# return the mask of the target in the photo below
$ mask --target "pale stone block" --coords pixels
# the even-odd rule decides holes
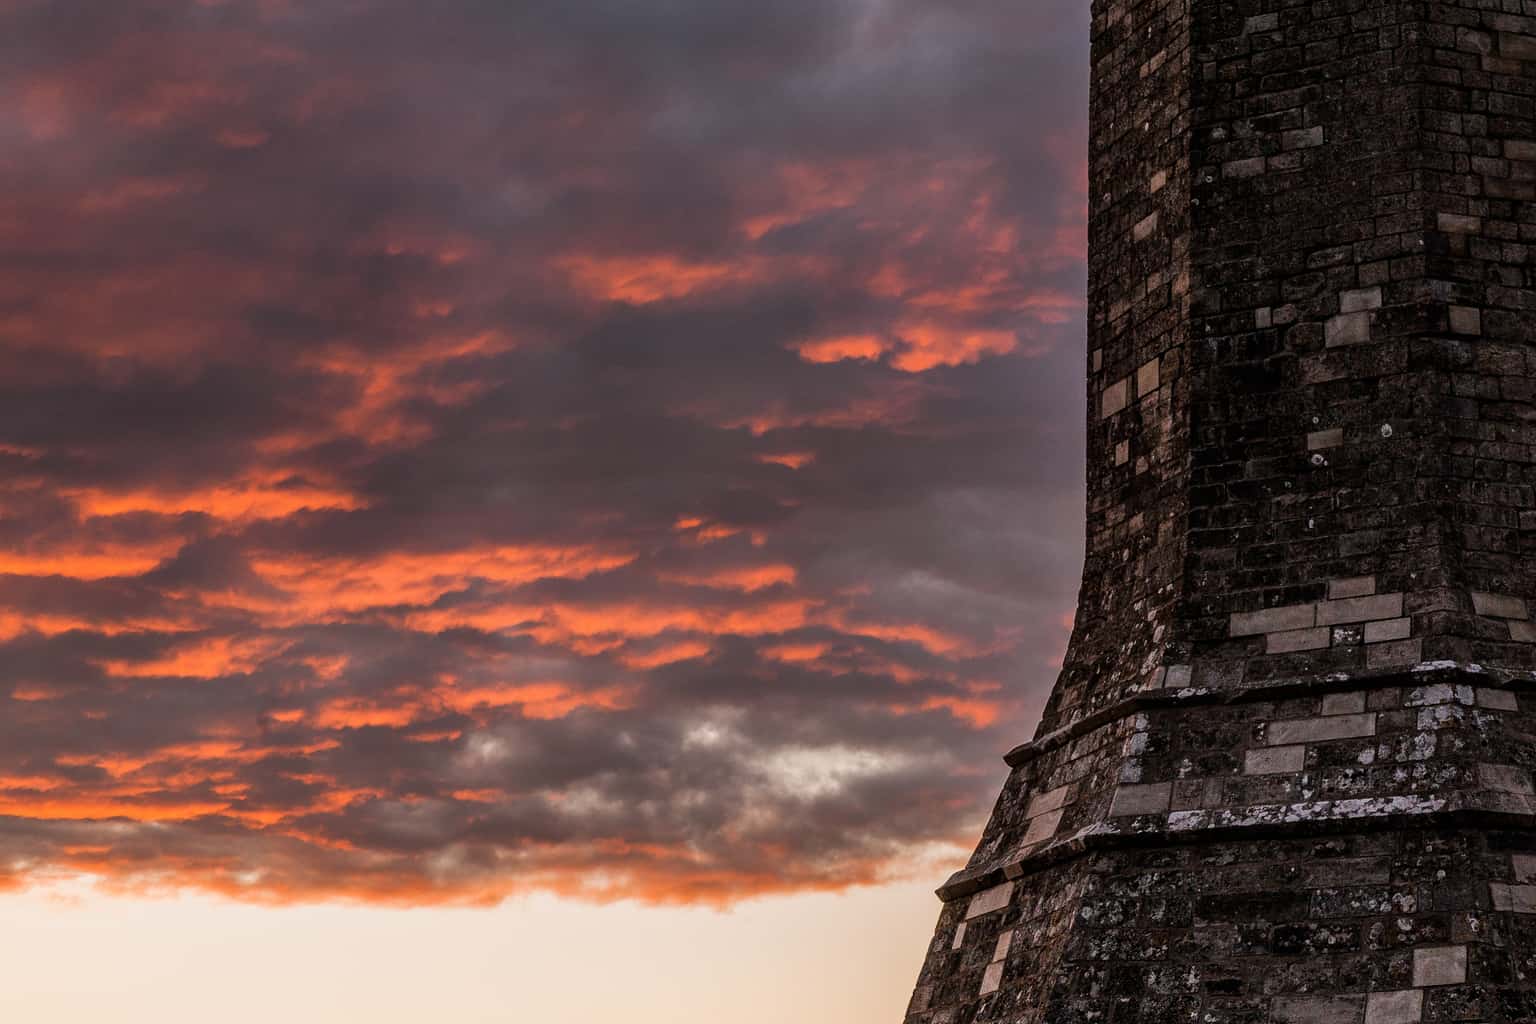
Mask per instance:
[[[1225,162],[1222,166],[1222,173],[1224,178],[1248,178],[1263,174],[1266,167],[1265,158],[1261,156],[1230,161]]]
[[[1536,882],[1536,855],[1526,854],[1512,854],[1511,859],[1515,880],[1520,883]]]
[[[1416,988],[1462,984],[1466,982],[1467,965],[1467,951],[1465,945],[1434,947],[1414,949],[1413,983]]]
[[[1307,628],[1316,625],[1316,605],[1306,604],[1265,609],[1253,612],[1233,613],[1230,619],[1230,635],[1235,636],[1253,635]]]
[[[1309,128],[1289,130],[1282,133],[1282,149],[1291,150],[1310,148],[1321,146],[1324,142],[1324,129],[1321,125]]]
[[[1491,54],[1493,50],[1493,37],[1489,33],[1464,27],[1457,27],[1457,49],[1481,55]]]
[[[1029,826],[1021,841],[1025,845],[1031,845],[1048,840],[1054,835],[1064,814],[1063,810],[1055,810],[1035,817],[1029,821]]]
[[[1297,652],[1327,648],[1331,641],[1331,632],[1327,626],[1266,634],[1266,653],[1272,654]]]
[[[1536,142],[1528,140],[1505,139],[1503,145],[1504,156],[1509,159],[1523,161],[1536,161]]]
[[[1378,643],[1409,638],[1411,634],[1412,620],[1407,617],[1365,623],[1364,629],[1364,642],[1368,644]]]
[[[1536,788],[1533,788],[1530,773],[1526,770],[1513,765],[1491,764],[1478,764],[1480,781],[1485,788],[1501,792],[1529,795],[1536,795]]]
[[[1419,707],[1450,703],[1455,703],[1470,706],[1475,705],[1475,692],[1471,686],[1438,683],[1427,686],[1413,688],[1407,691],[1403,699],[1404,707]]]
[[[1519,711],[1517,696],[1512,692],[1505,690],[1489,688],[1478,688],[1476,697],[1478,705],[1487,708],[1506,711]]]
[[[1332,428],[1324,430],[1312,432],[1307,435],[1307,444],[1308,450],[1325,450],[1341,446],[1344,442],[1344,433],[1342,428]]]
[[[1360,1024],[1365,999],[1363,995],[1307,995],[1303,996],[1280,996],[1273,999],[1270,1020],[1274,1024]]]
[[[958,950],[962,948],[967,927],[966,922],[963,921],[957,926],[951,948],[953,950]]]
[[[1271,13],[1250,16],[1245,20],[1243,34],[1274,31],[1278,28],[1279,14],[1271,12]]]
[[[1417,1024],[1422,1020],[1423,992],[1416,989],[1370,993],[1367,1000],[1365,1024]]]
[[[1044,813],[1057,810],[1061,808],[1070,801],[1072,785],[1064,785],[1051,790],[1034,795],[1027,806],[1026,813],[1026,818],[1032,818]]]
[[[1508,626],[1512,640],[1519,642],[1536,642],[1536,623],[1517,621],[1509,621]]]
[[[1245,773],[1251,775],[1260,775],[1294,773],[1304,769],[1306,747],[1303,745],[1253,749],[1245,752]]]
[[[1402,616],[1403,602],[1403,593],[1388,594],[1331,600],[1320,603],[1317,607],[1317,621],[1319,625],[1329,625],[1395,618]]]
[[[996,991],[1000,988],[1005,962],[996,962],[989,965],[985,970],[981,984],[979,994],[986,995]]]
[[[1370,312],[1358,312],[1342,314],[1329,318],[1325,325],[1325,344],[1329,347],[1366,343],[1370,341]]]
[[[1168,172],[1160,170],[1152,175],[1149,184],[1149,192],[1155,194],[1165,187],[1168,181]]]
[[[1192,665],[1169,665],[1164,687],[1181,689],[1189,686],[1192,674]]]
[[[1014,932],[1009,930],[998,937],[991,961],[995,963],[1006,959],[1012,943]]]
[[[1517,596],[1472,591],[1471,595],[1475,611],[1478,615],[1496,618],[1525,620],[1529,618],[1528,609],[1524,599]]]
[[[1366,648],[1366,662],[1368,670],[1418,664],[1422,659],[1422,640],[1401,640],[1392,642],[1369,644]]]
[[[1159,214],[1154,212],[1133,225],[1132,236],[1135,241],[1143,241],[1156,231],[1159,220]]]
[[[1370,596],[1376,593],[1376,581],[1374,576],[1360,576],[1330,580],[1328,587],[1328,600],[1334,600]]]
[[[1324,696],[1321,703],[1321,714],[1326,716],[1348,714],[1356,714],[1365,711],[1367,695],[1363,690],[1354,692],[1331,694]]]
[[[1481,335],[1481,313],[1478,308],[1462,306],[1451,306],[1449,310],[1449,322],[1452,332],[1460,334],[1473,335]]]
[[[1264,307],[1256,310],[1254,315],[1256,328],[1262,329],[1271,327],[1273,320],[1273,307]]]
[[[1511,32],[1502,32],[1498,34],[1500,55],[1510,60],[1536,60],[1536,38]]]
[[[1120,466],[1129,462],[1130,456],[1130,448],[1129,441],[1122,441],[1117,443],[1114,454],[1115,462],[1116,466]]]
[[[1129,378],[1122,378],[1104,389],[1102,395],[1101,418],[1107,418],[1124,409],[1128,405]]]
[[[1380,308],[1382,304],[1382,289],[1378,286],[1374,287],[1348,290],[1340,293],[1340,313],[1351,313],[1367,310]]]
[[[1481,218],[1474,216],[1470,216],[1447,213],[1439,213],[1437,219],[1439,231],[1450,233],[1475,234],[1481,231]]]
[[[1115,792],[1109,813],[1110,817],[1118,817],[1151,814],[1160,814],[1168,811],[1171,803],[1171,782],[1138,785],[1121,785]]]
[[[1006,908],[1011,898],[1015,883],[1010,881],[976,893],[969,903],[965,917],[969,920]]]
[[[1496,911],[1524,914],[1536,914],[1536,886],[1521,884],[1514,885],[1498,882],[1489,882],[1492,905]]]
[[[1360,714],[1278,721],[1268,723],[1265,742],[1270,746],[1280,746],[1328,741],[1374,735],[1376,730],[1376,713]]]
[[[1138,398],[1144,397],[1153,393],[1158,389],[1160,380],[1160,358],[1154,358],[1141,366],[1137,371],[1136,380],[1136,393]]]

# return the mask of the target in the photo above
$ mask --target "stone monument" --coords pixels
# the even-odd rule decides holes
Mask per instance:
[[[1536,214],[1536,1],[1512,0],[1092,0],[1087,556],[1071,647],[1035,738],[1006,755],[1011,772],[972,860],[938,890],[944,906],[906,1017],[907,1024],[1385,1024],[1536,1021]]]

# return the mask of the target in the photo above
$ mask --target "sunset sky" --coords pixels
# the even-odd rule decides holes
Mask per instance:
[[[1081,557],[1087,0],[0,0],[0,723],[0,879],[8,1019],[46,1021],[244,1021],[593,1021],[872,1024],[899,1019],[939,905],[930,890],[966,856],[1005,772],[999,755],[1031,734],[1069,631]]]

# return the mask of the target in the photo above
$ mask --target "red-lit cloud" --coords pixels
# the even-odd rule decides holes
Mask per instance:
[[[0,888],[81,872],[128,891],[199,888],[259,901],[486,902],[533,889],[589,898],[725,903],[761,892],[843,887],[900,872],[914,851],[969,835],[995,787],[997,754],[1024,737],[1067,632],[1080,512],[1083,12],[1077,4],[688,0],[672,5],[256,2],[26,0],[0,6],[1,82],[14,101],[0,125],[0,702]]]

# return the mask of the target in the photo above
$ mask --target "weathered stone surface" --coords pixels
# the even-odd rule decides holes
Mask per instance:
[[[1288,0],[1092,0],[1094,54],[1090,121],[1087,549],[1074,634],[1034,741],[1008,754],[1011,773],[971,861],[939,890],[945,905],[908,1013],[908,1024],[1381,1024],[1536,1021],[1536,403],[1536,6],[1514,0],[1292,2]]]
[[[1423,1004],[1423,992],[1415,989],[1386,992],[1374,992],[1369,995],[1366,1008],[1365,1024],[1417,1024],[1422,1020]]]
[[[1414,949],[1413,954],[1413,982],[1416,987],[1425,987],[1463,984],[1467,979],[1467,946],[1458,945]]]

